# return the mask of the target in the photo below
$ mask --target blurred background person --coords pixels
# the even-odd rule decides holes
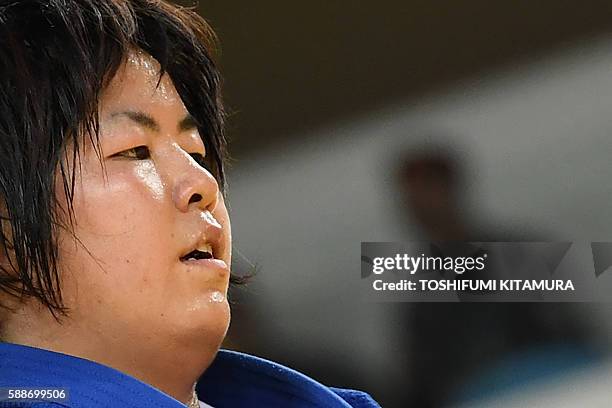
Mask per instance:
[[[592,329],[579,321],[571,304],[557,303],[421,303],[405,303],[399,320],[405,322],[404,326],[411,382],[407,382],[406,406],[437,407],[487,396],[493,391],[498,392],[549,376],[560,375],[590,363],[599,356],[591,343]],[[435,149],[411,149],[401,154],[396,172],[401,199],[407,220],[420,228],[423,241],[464,243],[473,242],[523,242],[542,241],[542,233],[529,233],[523,228],[513,228],[524,232],[522,236],[506,232],[500,227],[478,225],[468,214],[464,207],[468,200],[464,197],[463,168],[467,166],[452,149],[439,146]],[[487,269],[480,272],[449,277],[472,279],[498,278],[496,271]],[[503,376],[508,366],[517,371],[511,381]],[[515,264],[517,271],[525,260],[518,254]]]

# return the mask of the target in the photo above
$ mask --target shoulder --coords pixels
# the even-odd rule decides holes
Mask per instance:
[[[198,384],[198,395],[211,406],[226,406],[239,407],[262,406],[282,406],[294,408],[310,407],[343,408],[375,408],[380,406],[367,394],[359,391],[328,387],[297,371],[274,362],[246,354],[225,350],[221,350]]]
[[[2,401],[3,397],[0,392],[0,408],[46,408],[73,407],[104,408],[121,406],[123,408],[140,408],[144,406],[159,408],[184,408],[183,404],[152,386],[110,367],[88,360],[56,352],[15,344],[0,342],[0,388],[25,389],[52,389],[64,391],[60,400],[39,402],[18,401]]]

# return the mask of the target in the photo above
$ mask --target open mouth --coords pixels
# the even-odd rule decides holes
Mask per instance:
[[[180,258],[181,261],[195,260],[208,259],[213,259],[212,247],[208,244],[206,244],[201,247],[195,249],[181,257]]]

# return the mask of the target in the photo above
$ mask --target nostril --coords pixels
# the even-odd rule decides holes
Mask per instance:
[[[200,194],[196,193],[197,194],[194,194],[190,197],[189,204],[201,201],[202,200],[202,196]]]

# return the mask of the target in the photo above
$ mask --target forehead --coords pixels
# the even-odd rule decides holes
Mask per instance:
[[[101,119],[105,120],[105,116],[117,110],[135,110],[147,112],[152,115],[164,113],[178,115],[182,117],[186,115],[187,111],[167,72],[160,79],[160,65],[153,57],[141,50],[131,50],[103,93],[100,100]]]

